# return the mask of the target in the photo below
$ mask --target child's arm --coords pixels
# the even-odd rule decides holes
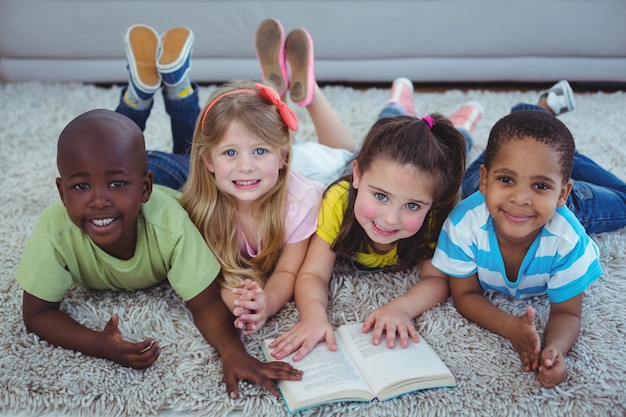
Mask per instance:
[[[301,380],[302,372],[283,362],[264,363],[248,355],[244,345],[236,329],[232,326],[233,316],[222,301],[217,283],[213,282],[208,287],[195,297],[186,302],[191,311],[196,325],[203,336],[218,352],[222,359],[224,380],[231,398],[238,398],[238,380],[247,380],[265,387],[274,395],[278,397],[279,393],[273,381],[278,379],[293,380]]]
[[[269,345],[273,350],[271,355],[277,359],[281,359],[295,351],[294,360],[300,360],[319,342],[325,340],[332,351],[336,350],[336,342],[333,328],[328,321],[326,310],[328,299],[328,288],[334,265],[336,254],[331,250],[330,245],[318,236],[314,235],[311,240],[302,268],[298,274],[295,285],[295,300],[300,316],[300,322],[289,331],[281,335]]]
[[[446,275],[432,265],[431,258],[420,262],[420,280],[407,291],[407,293],[395,299],[370,313],[363,324],[363,332],[366,333],[373,329],[372,339],[374,344],[379,345],[382,333],[386,332],[387,346],[391,348],[395,346],[396,332],[400,338],[401,347],[407,347],[409,336],[414,342],[418,342],[417,332],[414,326],[413,319],[440,303],[445,301],[449,295],[449,287]]]
[[[119,319],[118,315],[114,314],[101,332],[89,329],[74,320],[64,312],[59,310],[60,303],[47,302],[24,291],[23,296],[23,320],[28,329],[52,344],[68,349],[78,351],[90,356],[108,359],[126,366],[141,369],[149,367],[159,357],[160,349],[157,342],[150,338],[134,343],[123,340],[121,333],[118,328]]]
[[[519,317],[511,315],[499,309],[484,296],[476,274],[466,278],[458,278],[450,277],[449,281],[451,293],[456,308],[463,316],[490,331],[509,339],[522,360],[524,371],[528,372],[538,368],[540,348],[540,340],[535,325],[535,311],[531,306],[527,306],[526,314]]]
[[[550,316],[545,329],[544,336],[544,347],[541,353],[540,365],[537,377],[543,387],[551,388],[564,381],[567,375],[567,366],[565,357],[577,339],[579,334],[582,309],[583,293],[565,302],[551,304],[551,309]]]
[[[235,323],[238,328],[245,329],[243,333],[248,334],[259,330],[269,317],[275,314],[293,297],[295,280],[306,255],[309,242],[308,238],[300,242],[285,245],[282,250],[276,266],[263,289],[258,287],[249,292],[245,288],[236,288],[232,290],[234,294],[241,296],[234,300],[234,315],[238,317]]]

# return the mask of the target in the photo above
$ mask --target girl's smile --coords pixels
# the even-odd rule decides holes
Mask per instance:
[[[261,139],[250,134],[237,123],[233,121],[219,142],[205,158],[205,165],[214,174],[217,187],[223,192],[230,195],[236,199],[238,204],[249,204],[256,201],[271,190],[277,184],[280,169],[284,168],[284,163],[278,152]]]
[[[379,234],[386,236],[391,236],[397,233],[399,231],[396,229],[387,229],[378,224],[374,221],[372,223],[375,231],[376,230]]]
[[[388,250],[398,240],[412,236],[419,231],[429,210],[432,205],[434,181],[430,176],[421,172],[412,166],[403,166],[391,161],[383,160],[375,160],[366,172],[360,172],[357,163],[353,162],[353,187],[358,190],[355,202],[354,210],[356,219],[373,242],[377,244],[376,250]]]

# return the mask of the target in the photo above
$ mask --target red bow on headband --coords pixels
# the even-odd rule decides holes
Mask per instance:
[[[268,86],[256,83],[255,85],[260,95],[269,99],[277,108],[283,120],[289,129],[293,131],[296,131],[298,127],[297,117],[294,111],[282,101],[279,95],[275,90]]]
[[[289,129],[293,131],[296,131],[298,127],[297,117],[294,111],[281,100],[280,95],[275,90],[268,86],[257,83],[255,85],[255,89],[239,89],[226,92],[215,98],[206,108],[202,117],[201,126],[204,126],[206,117],[212,107],[225,96],[236,93],[251,92],[258,92],[263,97],[268,99],[272,104],[276,106],[284,122]]]

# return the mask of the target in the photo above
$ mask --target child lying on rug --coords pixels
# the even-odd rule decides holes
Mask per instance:
[[[317,232],[312,238],[305,260],[296,280],[295,301],[300,314],[300,322],[293,328],[280,336],[270,345],[273,357],[281,359],[295,351],[294,360],[301,360],[319,341],[325,341],[331,350],[337,350],[332,326],[327,317],[328,288],[337,255],[349,257],[359,269],[398,271],[420,265],[420,280],[403,296],[372,312],[364,321],[363,332],[373,331],[372,338],[374,344],[379,344],[385,331],[388,347],[393,347],[397,333],[404,348],[410,339],[417,343],[417,333],[413,323],[415,317],[448,298],[449,292],[446,276],[432,266],[431,261],[434,245],[444,220],[457,202],[466,158],[466,149],[469,145],[450,120],[437,113],[417,119],[413,105],[413,85],[405,78],[394,81],[389,102],[367,135],[352,165],[353,173],[337,181],[326,191],[320,212]],[[476,106],[466,106],[453,116],[470,131],[481,114]],[[386,117],[408,112],[412,116]]]
[[[199,232],[177,200],[175,191],[153,185],[153,173],[146,169],[146,155],[143,134],[134,122],[118,113],[107,110],[92,110],[77,117],[64,128],[58,140],[57,164],[60,176],[55,180],[61,198],[43,212],[28,241],[16,273],[16,280],[23,288],[23,316],[26,327],[50,343],[139,369],[149,367],[160,355],[159,343],[151,338],[138,342],[125,341],[118,328],[119,318],[115,313],[101,331],[89,329],[77,322],[58,308],[72,281],[84,288],[100,290],[137,290],[150,287],[167,279],[191,310],[196,325],[206,339],[222,355],[225,379],[231,386],[231,396],[237,397],[237,379],[244,379],[261,384],[277,395],[272,379],[300,379],[301,373],[287,364],[265,364],[249,356],[237,332],[230,323],[230,313],[221,300],[219,290],[214,281],[220,270],[218,263]]]
[[[602,274],[597,248],[575,215],[568,207],[573,204],[577,214],[592,213],[590,205],[603,207],[608,216],[596,214],[603,224],[588,223],[589,230],[600,231],[624,226],[625,215],[616,216],[616,205],[623,212],[625,186],[622,182],[575,151],[574,140],[569,129],[554,116],[574,108],[573,92],[566,81],[561,81],[541,95],[538,105],[521,104],[514,107],[511,113],[496,123],[491,131],[485,154],[480,158],[478,182],[472,179],[473,172],[468,172],[466,183],[477,183],[479,190],[461,202],[452,212],[443,227],[433,259],[433,265],[448,275],[453,301],[459,312],[470,320],[510,340],[521,359],[524,371],[535,371],[542,386],[552,388],[567,378],[566,356],[579,335],[584,290]],[[547,294],[551,303],[550,315],[544,332],[543,347],[535,325],[535,310],[529,305],[524,316],[517,317],[500,310],[485,297],[484,290],[498,291],[515,298],[525,298]],[[570,193],[576,185],[587,191]],[[587,185],[581,181],[603,184],[607,187]],[[619,190],[611,191],[611,185],[617,185]]]

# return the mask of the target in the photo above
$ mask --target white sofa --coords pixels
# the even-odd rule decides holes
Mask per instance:
[[[263,18],[276,17],[282,21],[286,30],[301,26],[311,31],[315,44],[317,78],[323,82],[387,82],[401,75],[418,82],[546,82],[566,78],[573,82],[626,83],[626,0],[426,0],[373,2],[369,1],[332,2],[295,0],[270,2],[184,0],[0,0],[0,81],[11,82],[38,80],[96,82],[127,82],[122,34],[131,24],[147,23],[159,31],[176,26],[190,26],[196,34],[191,77],[198,82],[211,83],[237,78],[259,77],[260,72],[255,56],[252,39],[256,27]]]

